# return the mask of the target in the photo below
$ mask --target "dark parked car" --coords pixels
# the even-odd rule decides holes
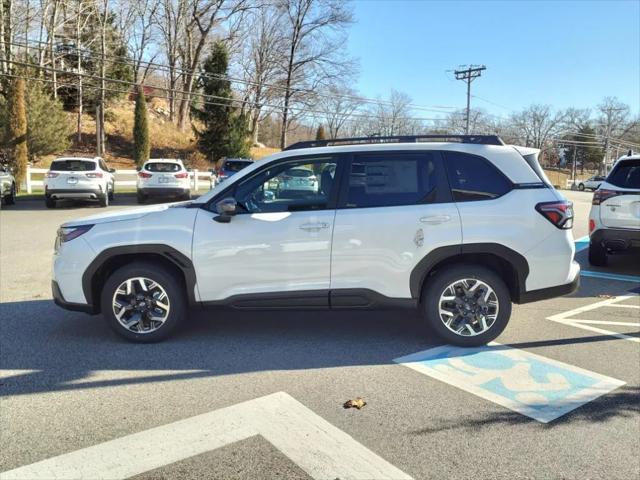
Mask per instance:
[[[223,159],[219,168],[212,171],[216,178],[212,183],[217,184],[228,178],[244,168],[245,168],[253,163],[253,161],[249,159],[233,158]]]

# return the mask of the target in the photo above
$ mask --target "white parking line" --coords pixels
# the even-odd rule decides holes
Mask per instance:
[[[633,336],[608,330],[590,325],[588,324],[611,325],[621,325],[640,326],[634,323],[629,324],[624,322],[620,322],[600,320],[587,320],[575,318],[575,316],[585,312],[592,311],[602,307],[635,307],[635,305],[622,305],[621,302],[631,299],[640,298],[638,295],[624,295],[601,301],[588,305],[547,317],[548,320],[586,330],[607,335],[636,343],[640,343],[640,337]]]
[[[123,437],[12,470],[0,474],[1,480],[28,479],[123,479],[161,467],[260,434],[314,479],[411,479],[411,477],[389,463],[325,420],[284,392],[273,394]],[[219,476],[212,470],[211,478]]]

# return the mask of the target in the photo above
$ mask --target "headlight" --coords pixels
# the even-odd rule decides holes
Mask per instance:
[[[57,251],[61,244],[67,242],[76,238],[82,235],[91,229],[94,225],[81,225],[83,226],[60,227],[57,232],[57,235],[55,245],[55,250]]]

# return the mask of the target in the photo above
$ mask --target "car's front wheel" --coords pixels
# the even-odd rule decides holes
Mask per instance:
[[[503,280],[494,271],[479,265],[465,265],[461,264],[444,268],[426,280],[422,306],[428,323],[438,335],[450,344],[467,347],[484,345],[498,337],[506,327],[511,314],[511,300],[509,292]]]
[[[585,185],[582,183],[581,182],[578,186],[578,188],[580,191],[584,191],[585,189]]]
[[[5,196],[4,200],[6,205],[13,205],[15,204],[16,192],[16,188],[15,184],[12,184],[10,190],[9,194]]]
[[[104,316],[111,328],[117,333],[128,340],[144,343],[160,341],[167,337],[186,316],[186,304],[184,290],[175,275],[163,267],[144,262],[134,262],[115,271],[107,280],[102,291],[101,308]]]

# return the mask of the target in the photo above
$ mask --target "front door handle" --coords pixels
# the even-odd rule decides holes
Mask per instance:
[[[432,215],[434,216],[429,216],[421,217],[420,220],[421,223],[429,224],[433,225],[440,224],[447,222],[451,220],[451,216],[447,215]]]
[[[328,223],[320,222],[322,223],[307,223],[300,226],[299,228],[306,231],[318,231],[322,229],[326,229],[330,227]]]

